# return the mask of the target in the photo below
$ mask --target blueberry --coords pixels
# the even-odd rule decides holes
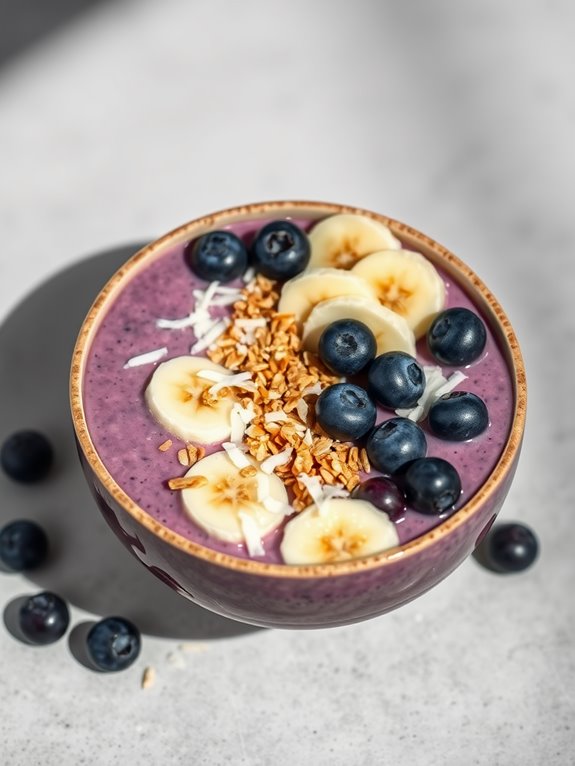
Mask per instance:
[[[431,432],[436,436],[442,439],[454,441],[464,441],[472,438],[482,433],[489,426],[489,417],[486,405],[481,398],[471,392],[457,391],[443,395],[431,407],[428,414],[428,425]]]
[[[140,652],[141,644],[140,633],[136,626],[126,619],[121,617],[107,617],[95,624],[90,630],[87,636],[87,650],[91,659],[100,670],[109,672],[122,670],[130,666],[137,658]]]
[[[488,562],[496,571],[503,573],[518,572],[526,569],[531,566],[537,557],[539,548],[537,539],[532,530],[526,526],[518,523],[509,523],[496,526],[489,534],[482,546],[486,547]]]
[[[426,439],[423,430],[414,422],[406,418],[396,417],[383,422],[372,431],[368,438],[366,447],[369,459],[373,466],[383,473],[392,475],[398,472],[401,467],[411,461],[425,456],[427,449]]]
[[[414,407],[424,391],[426,382],[423,369],[414,357],[401,351],[390,351],[379,356],[374,360],[368,371],[368,381],[369,391],[380,404],[389,409],[406,408]]]
[[[283,281],[292,278],[304,270],[309,263],[311,252],[308,237],[299,227],[289,221],[281,220],[268,223],[257,233],[250,251],[252,263],[258,272],[271,279]]]
[[[374,359],[377,347],[375,338],[369,327],[362,322],[352,319],[343,319],[333,322],[324,329],[319,339],[318,352],[320,358],[327,368],[336,374],[343,375],[353,375],[358,373]]]
[[[54,593],[44,591],[28,598],[22,606],[19,613],[19,626],[24,636],[32,643],[40,645],[50,644],[60,639],[65,633],[68,627],[70,619],[68,608],[64,600]]]
[[[17,520],[6,525],[0,532],[0,561],[11,570],[19,572],[32,569],[42,563],[46,557],[48,546],[48,541],[44,530],[34,522],[26,520]]]
[[[24,430],[12,434],[3,444],[0,453],[0,462],[4,471],[10,478],[25,483],[38,481],[45,477],[51,467],[53,460],[53,449],[47,438],[39,432],[28,430]]]
[[[461,493],[461,482],[457,471],[448,461],[434,457],[420,458],[408,466],[404,476],[404,484],[408,504],[420,513],[432,515],[440,515],[456,503]]]
[[[404,494],[392,480],[382,476],[371,478],[363,482],[354,489],[351,496],[355,499],[364,500],[372,504],[379,509],[387,513],[391,520],[398,520],[403,517],[406,507]]]
[[[243,243],[236,235],[229,231],[222,230],[208,233],[187,244],[185,250],[185,256],[194,274],[204,280],[210,281],[228,282],[242,275],[246,270],[248,261],[247,252]]]
[[[373,427],[376,417],[376,407],[364,389],[354,384],[342,383],[327,387],[317,399],[315,409],[317,420],[322,429],[332,438],[347,441],[360,438]]]
[[[427,341],[429,350],[436,360],[445,365],[467,365],[479,358],[483,352],[486,342],[486,330],[483,322],[478,315],[466,308],[456,307],[441,312],[434,320],[427,333]]]

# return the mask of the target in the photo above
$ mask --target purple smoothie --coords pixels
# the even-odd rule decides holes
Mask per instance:
[[[226,543],[211,537],[185,515],[178,492],[167,488],[167,480],[186,472],[176,461],[177,450],[184,445],[155,421],[145,405],[144,391],[155,368],[155,364],[123,369],[128,358],[165,346],[169,353],[161,361],[188,353],[195,339],[192,329],[170,330],[157,328],[156,319],[185,317],[194,307],[193,290],[207,285],[194,276],[184,260],[184,243],[165,251],[144,269],[136,272],[115,299],[102,319],[89,351],[85,370],[83,395],[86,418],[94,446],[109,473],[123,490],[156,521],[196,543],[242,558],[249,558],[245,545]],[[468,442],[449,442],[433,437],[422,422],[428,444],[428,456],[442,457],[452,463],[460,474],[463,490],[458,507],[464,504],[486,480],[497,462],[508,437],[514,406],[513,387],[508,367],[487,322],[487,344],[482,358],[463,370],[468,377],[455,389],[473,391],[485,401],[490,415],[490,426],[483,434]],[[408,510],[396,528],[402,544],[440,524],[442,519]],[[480,312],[460,286],[440,271],[447,288],[446,307],[462,306]],[[281,526],[264,539],[266,555],[257,559],[282,564],[279,548],[282,536]],[[263,221],[253,221],[228,227],[249,243]],[[422,341],[418,343],[417,357],[422,364],[435,364]],[[158,452],[158,446],[168,438],[173,440],[173,447],[166,453]],[[395,414],[379,410],[378,423]],[[229,308],[212,309],[212,316],[229,313]],[[220,443],[206,447],[206,454],[222,449]],[[311,222],[296,220],[302,228],[310,228]],[[455,370],[443,367],[446,378]],[[241,280],[229,286],[242,286]]]

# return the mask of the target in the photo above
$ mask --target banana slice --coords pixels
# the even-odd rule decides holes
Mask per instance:
[[[341,296],[317,304],[312,310],[303,326],[303,342],[305,348],[315,353],[318,347],[319,339],[324,329],[333,322],[342,319],[353,319],[361,321],[369,327],[374,334],[377,345],[377,355],[390,351],[402,351],[411,355],[415,355],[415,339],[412,331],[403,317],[384,306],[374,301],[367,301],[356,296]]]
[[[273,498],[275,507],[279,502],[284,509],[288,504],[287,492],[282,480],[274,474],[267,475],[257,468],[257,463],[246,455],[246,462],[256,469],[254,476],[244,476],[225,451],[214,453],[200,460],[186,473],[186,477],[202,476],[208,479],[206,483],[190,488],[183,489],[181,493],[184,510],[202,529],[218,539],[233,543],[247,542],[250,547],[252,529],[260,539],[277,527],[284,520],[284,514],[267,510],[265,506],[266,497]]]
[[[375,291],[366,280],[359,276],[337,268],[320,268],[305,272],[285,283],[282,289],[278,307],[278,312],[293,314],[298,323],[304,323],[314,306],[323,301],[343,295],[355,295],[371,301],[377,299]]]
[[[315,505],[307,508],[287,523],[280,548],[285,564],[315,564],[340,562],[373,554],[397,545],[399,540],[395,526],[384,512],[378,510],[370,503],[362,500],[340,499],[331,499],[323,502],[321,514]]]
[[[339,214],[325,219],[314,227],[309,236],[311,248],[311,256],[308,268],[331,267],[343,269],[351,269],[355,263],[371,253],[383,250],[401,248],[401,243],[396,239],[387,226],[373,219],[361,215],[351,214]]]
[[[154,417],[170,433],[185,441],[207,444],[228,439],[231,431],[231,413],[234,401],[229,397],[214,400],[215,404],[204,404],[201,399],[205,391],[214,385],[214,381],[200,378],[197,373],[208,370],[227,376],[231,374],[229,370],[203,357],[183,356],[168,360],[157,367],[149,383],[145,393],[146,402]]]
[[[445,286],[434,266],[421,254],[406,250],[387,250],[372,254],[357,263],[352,269],[352,273],[362,277],[371,284],[382,304],[404,317],[417,338],[421,337],[427,330],[436,314],[444,308],[445,300]]]

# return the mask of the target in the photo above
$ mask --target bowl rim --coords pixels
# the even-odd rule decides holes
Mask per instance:
[[[497,491],[514,465],[520,449],[525,425],[527,395],[524,363],[517,338],[508,318],[497,300],[475,272],[449,250],[421,232],[397,220],[362,208],[329,202],[281,200],[255,203],[224,209],[212,214],[194,219],[170,231],[139,250],[114,273],[96,297],[81,326],[73,352],[70,379],[70,400],[73,424],[77,440],[88,465],[103,487],[124,510],[155,537],[191,556],[225,568],[257,575],[285,578],[321,578],[370,570],[416,554],[442,540],[478,513],[487,499]],[[413,240],[425,250],[431,251],[444,267],[456,274],[458,282],[469,292],[477,291],[499,332],[499,341],[504,345],[515,391],[515,407],[508,437],[499,459],[486,481],[468,501],[450,517],[432,529],[408,542],[370,556],[337,563],[306,565],[275,564],[240,558],[204,546],[176,533],[155,519],[139,506],[119,487],[102,462],[91,439],[85,416],[82,398],[83,375],[88,351],[101,314],[137,269],[171,244],[196,237],[214,227],[252,218],[266,218],[271,214],[286,215],[308,214],[318,219],[331,215],[346,213],[362,215],[387,225],[395,235]]]

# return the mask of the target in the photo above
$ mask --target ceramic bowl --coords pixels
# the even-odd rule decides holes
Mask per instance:
[[[167,585],[191,601],[226,617],[260,626],[279,628],[321,628],[346,624],[375,617],[403,605],[432,588],[456,568],[476,547],[497,515],[508,492],[519,457],[526,411],[526,389],[524,368],[517,340],[506,316],[496,299],[470,268],[440,244],[407,225],[374,213],[340,205],[309,202],[270,202],[233,208],[187,223],[142,249],[117,271],[98,296],[82,326],[74,352],[71,376],[71,408],[83,471],[106,522],[130,552]],[[362,213],[386,224],[408,249],[418,250],[463,287],[488,321],[506,358],[514,386],[514,401],[508,402],[513,414],[510,432],[499,461],[481,488],[462,508],[434,529],[404,545],[368,557],[335,564],[287,566],[237,558],[199,545],[171,531],[145,512],[116,484],[97,454],[87,426],[82,399],[83,376],[89,347],[103,313],[133,272],[169,246],[195,238],[206,231],[240,221],[290,216],[317,219],[340,212]]]

